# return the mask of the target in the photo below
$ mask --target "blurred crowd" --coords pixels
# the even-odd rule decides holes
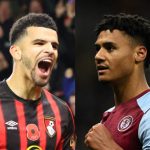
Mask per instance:
[[[75,114],[75,80],[74,76],[75,60],[75,53],[74,55],[75,49],[75,0],[0,0],[0,81],[8,78],[12,71],[12,59],[9,53],[9,49],[10,45],[9,40],[9,32],[12,25],[15,20],[24,15],[31,12],[38,13],[46,13],[53,17],[58,27],[58,33],[60,45],[59,50],[59,55],[57,63],[55,66],[50,82],[43,88],[46,88],[56,95],[64,100],[69,104]]]

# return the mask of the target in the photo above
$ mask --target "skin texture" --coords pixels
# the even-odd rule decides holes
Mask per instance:
[[[130,38],[122,32],[115,30],[112,32],[111,33],[108,29],[107,31],[102,31],[97,40],[95,44],[98,46],[97,53],[95,57],[96,66],[105,66],[109,68],[105,70],[98,71],[98,76],[99,80],[104,81],[114,81],[122,79],[122,78],[130,76],[132,73],[135,62],[134,57],[135,53],[135,49],[133,47],[130,43],[128,38]]]
[[[146,57],[147,53],[147,50],[142,43],[138,43],[132,39],[129,35],[125,34],[125,32],[116,29],[111,32],[110,30],[103,31],[99,34],[95,43],[97,52],[95,56],[95,61],[97,69],[98,77],[99,81],[105,82],[109,83],[112,87],[114,91],[115,106],[116,105],[117,106],[122,103],[127,101],[139,94],[145,90],[147,90],[149,87],[146,81],[144,71],[144,61]],[[112,136],[108,129],[102,124],[101,125],[100,123],[93,126],[86,135],[85,138],[85,143],[90,149],[95,150],[122,150],[122,148],[118,145],[116,141],[114,141]]]
[[[26,29],[26,33],[22,36],[18,40],[15,44],[10,47],[10,52],[14,60],[13,72],[9,79],[7,81],[8,84],[11,89],[19,96],[25,99],[36,99],[41,96],[40,95],[41,88],[47,84],[50,78],[51,73],[58,56],[58,45],[59,45],[56,31],[48,28],[40,27],[29,27]],[[39,69],[38,64],[41,60],[47,60],[51,63],[46,74],[42,74]]]
[[[144,67],[144,61],[146,57],[147,53],[147,49],[141,44],[138,44],[134,41],[128,35],[123,32],[118,30],[113,30],[111,33],[110,30],[105,30],[107,31],[102,31],[99,35],[96,42],[97,52],[95,56],[96,68],[97,66],[98,79],[103,82],[108,82],[112,87],[114,91],[115,95],[115,104],[117,105],[123,102],[128,100],[137,95],[143,91],[148,88],[148,86],[145,78]],[[105,69],[101,70],[100,67],[104,67]]]

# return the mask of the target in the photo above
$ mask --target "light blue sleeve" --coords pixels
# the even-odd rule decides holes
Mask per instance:
[[[142,145],[142,150],[150,150],[150,110],[147,110],[147,112],[145,112],[140,122],[138,130],[138,137]]]

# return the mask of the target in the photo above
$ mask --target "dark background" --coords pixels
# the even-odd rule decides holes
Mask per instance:
[[[78,0],[76,2],[76,55],[75,59],[76,65],[76,100],[77,98],[76,105],[76,124],[78,140],[77,141],[77,150],[87,150],[84,144],[84,137],[87,132],[91,126],[99,122],[100,122],[103,112],[108,109],[114,105],[113,98],[113,94],[111,88],[108,86],[98,82],[94,60],[95,51],[94,47],[94,43],[96,38],[94,31],[95,26],[101,19],[104,14],[114,14],[122,12],[133,14],[137,14],[142,16],[150,20],[150,0],[129,0],[131,1],[123,0],[94,0],[90,1]],[[147,74],[148,82],[150,81],[149,77],[150,75],[149,69],[146,74]]]

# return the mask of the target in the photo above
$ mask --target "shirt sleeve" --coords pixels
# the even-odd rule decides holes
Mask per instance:
[[[63,135],[63,137],[60,144],[63,145],[62,148],[62,150],[75,150],[76,141],[75,126],[74,122],[74,118],[73,114],[68,105],[67,106],[68,111],[67,109],[67,111],[68,117],[66,121],[67,125],[66,123],[66,129],[63,134],[62,137]],[[60,150],[59,147],[58,150]]]
[[[149,110],[146,112],[145,113],[142,118],[139,125],[138,134],[139,139],[142,145],[142,150],[150,150],[150,110]]]

